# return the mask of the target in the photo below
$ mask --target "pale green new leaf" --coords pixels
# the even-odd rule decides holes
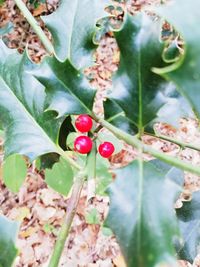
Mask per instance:
[[[47,169],[45,173],[45,180],[47,184],[48,185],[53,189],[59,193],[64,195],[67,196],[72,186],[73,182],[73,172],[71,167],[67,161],[62,158],[59,159],[61,160],[57,163],[55,163],[52,169]]]
[[[127,166],[116,171],[116,181],[110,187],[108,192],[110,197],[110,209],[106,224],[110,227],[116,236],[127,264],[127,267],[154,267],[160,264],[172,266],[176,266],[175,255],[175,250],[173,244],[174,237],[179,234],[177,221],[173,207],[175,198],[179,190],[176,180],[183,176],[181,172],[169,166],[161,164],[158,162],[143,162],[139,160],[133,162]]]
[[[154,10],[157,14],[163,17],[170,23],[174,26],[176,30],[180,33],[184,40],[184,53],[177,62],[173,64],[168,67],[161,69],[154,69],[155,72],[161,75],[167,79],[175,83],[179,91],[189,102],[191,106],[198,118],[200,118],[200,76],[200,33],[199,28],[200,6],[200,0],[194,0],[193,1],[183,0],[181,1],[177,0],[169,4],[158,9]]]
[[[15,244],[16,240],[17,233],[19,228],[19,224],[16,222],[11,221],[5,217],[4,216],[0,216],[0,266],[5,267],[11,267],[18,253],[18,249],[17,249]]]
[[[57,152],[57,147],[56,147],[58,131],[62,119],[58,120],[56,119],[56,115],[52,111],[44,112],[45,108],[45,94],[44,87],[32,76],[27,72],[33,67],[25,52],[24,55],[19,55],[15,50],[7,48],[1,40],[0,42],[0,122],[5,130],[5,155],[7,156],[16,153],[28,156],[32,160],[41,155],[52,152]]]
[[[3,164],[3,180],[5,184],[12,192],[17,193],[22,185],[26,177],[27,173],[27,166],[25,160],[21,155],[13,154],[6,159]]]
[[[108,15],[104,10],[110,1],[106,0],[65,0],[61,0],[58,8],[55,12],[48,16],[42,17],[42,18],[52,35],[54,43],[56,54],[59,60],[64,61],[68,59],[78,68],[82,67],[91,63],[91,52],[94,50],[95,46],[92,41],[95,30],[97,20],[103,17]]]

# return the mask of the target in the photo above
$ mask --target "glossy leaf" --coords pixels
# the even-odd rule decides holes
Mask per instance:
[[[169,22],[173,25],[183,38],[185,42],[184,47],[185,52],[184,53],[177,62],[173,64],[166,68],[160,69],[154,69],[155,72],[161,75],[167,79],[172,81],[176,84],[179,91],[184,97],[186,97],[197,116],[200,118],[200,90],[199,86],[200,80],[200,48],[199,44],[200,40],[200,33],[198,25],[199,21],[200,13],[200,2],[197,0],[193,0],[192,3],[190,1],[186,0],[181,1],[181,13],[180,10],[180,1],[177,0],[172,3],[161,8],[155,10],[156,13],[163,17]]]
[[[109,187],[109,194],[111,202],[110,209],[106,224],[112,229],[117,238],[128,267],[152,267],[157,266],[162,263],[171,266],[176,266],[174,257],[175,253],[172,241],[174,237],[179,234],[177,222],[173,207],[174,201],[180,188],[176,183],[171,180],[176,178],[176,175],[180,175],[180,172],[177,173],[173,167],[172,171],[168,165],[161,165],[154,161],[145,163],[141,161],[135,161],[127,166],[116,171],[116,181]]]
[[[93,35],[95,32],[95,26],[98,19],[108,15],[104,10],[106,6],[109,2],[108,0],[73,0],[75,1],[67,0],[61,0],[60,4],[58,8],[55,12],[48,16],[42,17],[43,20],[50,31],[52,35],[54,42],[55,49],[57,56],[59,60],[64,61],[68,59],[78,68],[82,67],[91,63],[91,52],[94,50],[95,46],[92,41]]]
[[[48,185],[56,191],[66,196],[67,196],[70,190],[73,183],[73,172],[71,167],[70,164],[63,159],[61,158],[59,162],[54,164],[53,168],[51,170],[47,169],[45,173],[45,180]]]
[[[33,77],[27,72],[32,69],[32,64],[25,53],[23,56],[19,55],[15,50],[8,49],[0,40],[0,121],[5,130],[5,152],[6,156],[16,153],[26,155],[32,160],[41,155],[52,152],[57,152],[56,144],[58,132],[62,119],[56,119],[56,115],[51,111],[44,113],[45,108],[45,92],[43,86]]]
[[[78,71],[74,68],[68,60],[64,62],[59,62],[56,58],[47,57],[43,62],[40,67],[32,72],[37,78],[46,88],[47,96],[49,105],[48,110],[55,110],[60,116],[72,114],[80,114],[91,113],[93,106],[94,99],[96,91],[90,87],[89,83],[83,75]]]
[[[3,180],[5,184],[12,192],[17,193],[22,185],[26,177],[27,173],[27,167],[26,163],[24,159],[21,155],[14,154],[14,155],[9,156],[5,161],[3,165]]]
[[[5,267],[11,267],[13,263],[13,262],[16,257],[18,253],[18,250],[15,245],[17,233],[19,228],[19,224],[16,222],[11,221],[5,217],[4,216],[0,216],[0,266]]]
[[[176,210],[177,215],[179,220],[180,229],[182,234],[182,239],[178,240],[177,239],[176,246],[177,252],[180,259],[185,260],[186,260],[192,263],[195,257],[199,254],[200,238],[200,191],[198,191],[193,193],[191,201],[183,202],[183,206],[179,209]]]
[[[167,99],[164,94],[166,83],[163,78],[160,77],[151,71],[152,67],[158,66],[163,66],[162,54],[163,46],[159,39],[160,27],[159,21],[154,21],[152,20],[144,14],[140,14],[134,17],[127,15],[125,19],[125,22],[121,30],[115,33],[115,35],[120,51],[120,65],[118,70],[113,79],[113,90],[107,102],[105,102],[105,114],[107,119],[118,126],[122,123],[122,127],[127,131],[130,131],[130,127],[136,132],[143,129],[151,122],[155,119],[159,110],[167,101]]]

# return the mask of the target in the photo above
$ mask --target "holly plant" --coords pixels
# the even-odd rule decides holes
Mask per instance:
[[[27,8],[22,0],[15,0],[16,4],[31,25],[46,49],[48,55],[37,65],[30,60],[27,50],[22,54],[0,42],[0,126],[4,141],[3,181],[12,192],[17,192],[23,183],[27,172],[27,164],[35,163],[38,169],[44,170],[46,184],[66,197],[71,190],[64,220],[49,262],[49,267],[59,266],[59,261],[72,224],[83,186],[91,184],[91,180],[97,183],[95,193],[102,192],[110,197],[110,210],[104,225],[112,230],[121,248],[127,267],[140,267],[177,266],[177,259],[186,260],[192,263],[198,252],[200,237],[199,233],[200,217],[200,190],[193,193],[191,201],[183,202],[181,208],[176,208],[175,204],[184,188],[184,172],[200,175],[200,167],[186,162],[182,159],[157,150],[144,142],[144,135],[169,141],[183,149],[188,148],[200,151],[198,146],[161,135],[156,131],[155,123],[160,122],[176,127],[180,118],[193,116],[198,122],[200,118],[200,35],[199,27],[200,7],[200,0],[178,0],[155,6],[149,6],[148,10],[139,11],[132,15],[128,11],[129,1],[89,0],[76,1],[62,0],[56,12],[41,18],[53,37],[51,42],[47,37]],[[100,44],[96,41],[101,38],[109,32],[116,40],[120,54],[118,70],[112,75],[112,85],[104,102],[104,116],[95,113],[93,109],[97,90],[93,88],[85,75],[84,69],[95,64],[94,53]],[[15,244],[19,224],[0,216],[0,266],[7,267],[11,266],[19,252]],[[123,168],[113,169],[109,158],[119,152],[124,144],[128,144],[136,150],[137,157]],[[120,19],[106,11],[115,10],[120,4]],[[167,37],[163,26],[168,23],[173,31]],[[150,155],[151,160],[146,160],[145,154]],[[178,45],[177,39],[182,40],[182,46]],[[116,27],[112,20],[119,20]],[[113,181],[110,170],[115,178]]]

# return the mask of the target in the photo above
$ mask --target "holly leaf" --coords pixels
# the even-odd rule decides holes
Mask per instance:
[[[109,100],[105,104],[105,115],[107,120],[118,126],[122,124],[121,128],[130,132],[130,129],[135,132],[143,129],[157,117],[157,113],[162,106],[167,102],[167,98],[165,95],[166,83],[164,79],[151,71],[152,67],[159,66],[163,66],[162,54],[163,46],[159,39],[160,31],[160,22],[151,20],[146,14],[140,14],[133,17],[126,15],[124,24],[121,30],[114,33],[120,50],[120,63],[119,68],[113,79],[113,87],[111,95],[109,95]]]
[[[179,258],[183,260],[186,260],[192,263],[197,255],[199,254],[200,250],[199,248],[200,244],[200,191],[198,191],[193,193],[191,201],[184,201],[182,207],[178,209],[176,209],[176,213],[179,220],[180,229],[182,234],[182,239],[180,239],[176,240],[176,247]]]
[[[18,250],[15,245],[16,238],[19,227],[19,223],[15,222],[12,221],[3,216],[0,216],[0,266],[7,267],[13,266],[12,265],[18,253]]]
[[[55,12],[50,15],[42,17],[44,22],[51,33],[53,38],[56,54],[59,60],[62,61],[69,59],[73,64],[77,68],[83,67],[91,63],[91,56],[93,49],[94,51],[95,46],[92,40],[95,32],[95,28],[97,20],[103,17],[108,15],[104,10],[107,5],[109,4],[109,0],[77,0],[73,1],[69,0],[62,0],[58,8]]]
[[[58,153],[57,144],[57,136],[60,125],[63,119],[57,119],[54,111],[43,112],[46,108],[45,103],[45,93],[44,88],[29,72],[32,68],[32,64],[28,58],[26,53],[20,55],[14,50],[7,48],[1,40],[0,42],[0,121],[5,131],[5,155],[6,157],[12,154],[16,153],[28,156],[31,161],[41,155],[52,152]]]
[[[47,169],[45,173],[45,180],[47,184],[48,185],[56,191],[63,195],[67,196],[70,190],[73,183],[73,172],[71,167],[68,162],[67,163],[64,159],[60,158],[60,161],[57,163],[55,163],[52,169]]]
[[[50,57],[46,57],[40,66],[36,69],[32,71],[32,74],[45,86],[47,95],[47,101],[49,105],[48,110],[53,110],[57,112],[60,117],[71,114],[83,114],[85,113],[90,114],[92,111],[94,99],[96,91],[90,87],[88,80],[84,76],[84,75],[74,68],[68,59],[64,62],[60,62],[55,58]]]
[[[153,68],[154,72],[175,83],[179,92],[187,99],[198,118],[200,118],[200,91],[199,87],[200,79],[200,48],[199,44],[200,40],[200,32],[198,26],[199,19],[200,15],[200,2],[197,0],[193,0],[192,3],[186,0],[182,0],[181,3],[181,14],[180,11],[180,1],[174,1],[169,5],[164,6],[161,8],[154,10],[157,14],[165,18],[168,22],[172,24],[181,35],[185,42],[184,47],[184,52],[175,63],[165,68]]]
[[[172,181],[172,176],[176,181],[176,175],[180,176],[180,172],[176,172],[174,168],[170,169],[170,166],[158,164],[158,161],[148,162],[143,162],[139,160],[133,162],[127,166],[116,171],[116,180],[109,188],[109,194],[111,203],[109,213],[106,224],[115,234],[120,246],[128,267],[139,267],[144,266],[153,267],[162,263],[163,265],[176,266],[176,262],[174,257],[175,251],[172,241],[175,236],[179,234],[177,222],[173,207],[175,198],[180,188],[177,183]],[[159,239],[159,243],[154,241]]]
[[[27,173],[27,167],[26,163],[24,159],[21,155],[13,154],[6,159],[3,164],[3,180],[5,184],[12,192],[17,193],[22,185],[26,177]]]

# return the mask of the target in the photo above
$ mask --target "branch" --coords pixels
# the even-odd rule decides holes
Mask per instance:
[[[66,217],[65,217],[55,245],[53,253],[51,257],[50,262],[48,267],[58,267],[59,262],[63,251],[66,240],[69,234],[70,229],[74,218],[80,197],[82,189],[85,179],[85,173],[80,171],[76,177],[75,182],[73,186],[72,194],[69,200],[66,213]]]
[[[200,175],[200,167],[195,166],[185,162],[175,157],[170,156],[151,148],[150,146],[146,145],[143,144],[137,137],[133,136],[130,135],[116,127],[111,124],[103,119],[96,117],[98,116],[93,115],[93,118],[97,121],[103,126],[109,130],[116,136],[120,139],[125,141],[128,144],[140,150],[141,148],[144,153],[148,153],[156,158],[161,160],[171,165],[189,172],[195,174]]]
[[[166,136],[158,134],[153,134],[145,133],[145,135],[154,136],[152,137],[158,138],[163,140],[168,141],[177,145],[181,147],[182,148],[189,148],[195,150],[200,151],[200,147],[198,146],[196,146],[192,144],[186,143],[176,139]]]
[[[14,0],[16,4],[20,10],[31,26],[43,44],[45,48],[48,52],[50,54],[54,54],[54,49],[52,44],[45,34],[43,30],[41,28],[38,23],[35,19],[31,13],[27,8],[25,4],[24,4],[22,0]]]
[[[69,234],[70,229],[73,221],[74,216],[75,216],[82,189],[86,176],[88,176],[88,179],[93,177],[94,179],[96,168],[96,146],[94,143],[92,151],[88,154],[85,168],[77,174],[73,187],[72,193],[67,206],[66,216],[62,224],[61,229],[59,233],[58,238],[55,245],[53,253],[51,257],[50,262],[48,267],[57,267],[59,263],[60,258],[62,254],[66,240]]]

